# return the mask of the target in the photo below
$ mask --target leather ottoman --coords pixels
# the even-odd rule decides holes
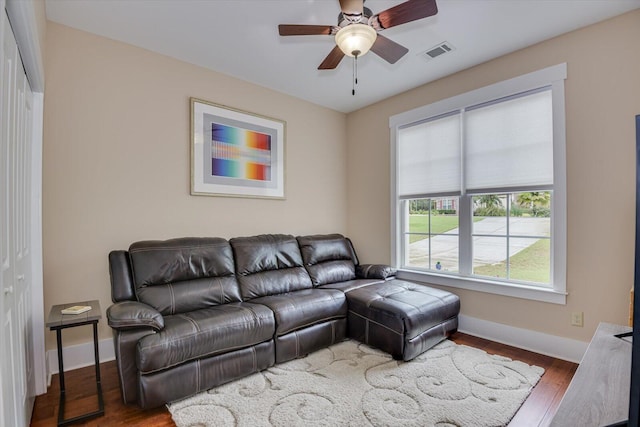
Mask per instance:
[[[457,330],[460,305],[459,297],[452,293],[411,282],[397,279],[370,285],[347,292],[348,308],[348,336],[390,353],[396,359],[411,360],[446,338]]]

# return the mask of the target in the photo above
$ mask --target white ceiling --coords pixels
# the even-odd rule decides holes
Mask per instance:
[[[343,112],[350,112],[410,89],[508,53],[573,30],[626,12],[640,7],[640,0],[437,0],[439,11],[435,16],[384,30],[385,36],[409,48],[409,53],[394,65],[389,64],[373,53],[369,53],[358,60],[359,82],[355,96],[351,95],[352,79],[352,59],[345,57],[336,70],[317,70],[318,66],[334,46],[333,36],[313,36],[279,37],[277,29],[278,23],[335,25],[340,11],[338,0],[46,0],[47,18],[52,21],[137,46],[195,64]],[[431,60],[424,59],[422,53],[444,40],[455,46],[455,51]],[[402,0],[368,0],[365,4],[374,14],[401,3]]]

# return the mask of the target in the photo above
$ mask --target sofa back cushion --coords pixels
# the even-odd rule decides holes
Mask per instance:
[[[303,265],[301,254],[295,237],[290,235],[261,235],[257,236],[233,238],[229,241],[233,249],[236,265],[236,270],[243,300],[265,296],[285,293],[312,287],[311,280]]]
[[[226,303],[241,301],[239,286],[235,276],[233,255],[229,242],[221,238],[179,238],[162,241],[143,241],[132,244],[129,249],[129,254],[134,286],[137,299],[155,308],[164,315],[182,313]]]
[[[304,264],[311,278],[313,285],[315,286],[351,280],[356,278],[355,267],[357,260],[355,253],[350,241],[340,234],[323,235],[301,236],[297,238],[303,259]]]

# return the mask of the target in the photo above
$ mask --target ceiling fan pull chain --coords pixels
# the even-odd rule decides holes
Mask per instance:
[[[358,83],[358,55],[356,55],[355,58],[355,85],[359,84]]]
[[[356,60],[355,57],[352,66],[352,96],[355,96],[355,66]]]
[[[352,95],[355,96],[355,86],[356,86],[358,82],[357,77],[357,63],[358,55],[357,52],[354,56],[352,76],[353,80],[352,91]]]

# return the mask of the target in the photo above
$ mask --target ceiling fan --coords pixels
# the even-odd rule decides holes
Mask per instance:
[[[336,45],[329,54],[319,66],[318,70],[335,69],[345,55],[357,58],[364,55],[369,49],[391,64],[395,63],[408,52],[407,48],[379,34],[382,30],[420,19],[435,15],[438,11],[435,0],[410,0],[374,15],[369,8],[364,7],[364,0],[339,0],[341,11],[338,17],[338,25],[306,25],[282,24],[278,26],[280,36],[321,35],[335,35]]]

